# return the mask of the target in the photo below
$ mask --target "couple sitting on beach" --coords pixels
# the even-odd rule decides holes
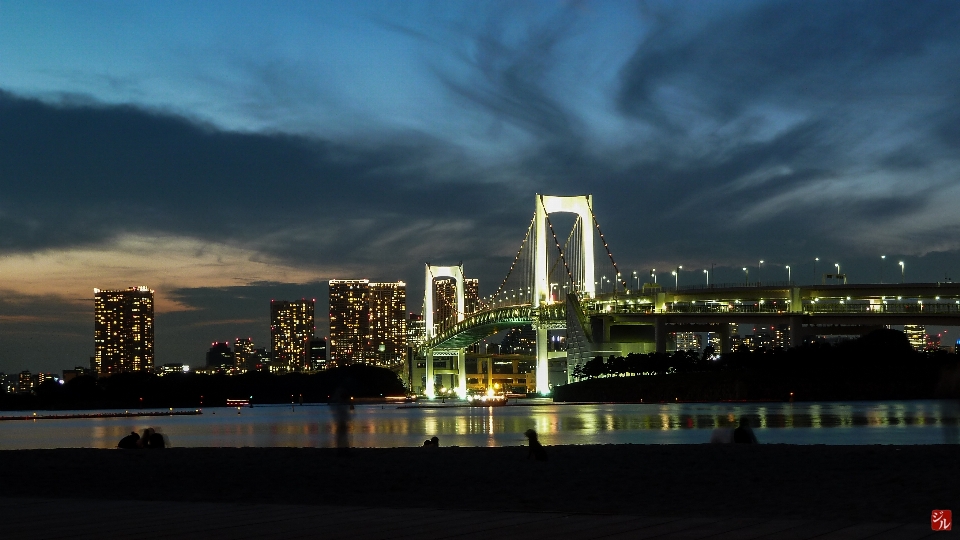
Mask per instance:
[[[122,438],[118,444],[118,448],[125,449],[156,448],[165,448],[166,442],[163,435],[157,432],[152,428],[146,428],[142,437],[137,433],[133,432],[127,436]]]
[[[758,442],[750,426],[748,417],[741,417],[739,421],[739,426],[734,429],[730,429],[718,428],[712,431],[710,443],[736,443],[757,444]]]

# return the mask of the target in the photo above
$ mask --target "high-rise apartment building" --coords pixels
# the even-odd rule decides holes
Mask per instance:
[[[406,357],[406,285],[403,281],[392,283],[369,283],[369,310],[370,316],[368,349],[366,357],[367,363],[374,365],[395,369],[401,368]]]
[[[411,390],[420,391],[425,387],[425,358],[422,354],[418,355],[417,350],[422,345],[426,338],[426,334],[425,323],[423,315],[418,313],[409,313],[407,323],[407,339],[406,343],[407,347],[407,364],[403,377]]]
[[[435,308],[434,320],[437,332],[443,331],[457,323],[456,282],[453,280],[434,280]],[[464,316],[471,314],[479,309],[479,288],[478,279],[464,279]]]
[[[363,362],[365,353],[369,346],[370,325],[369,280],[329,280],[329,306],[330,336],[328,351],[328,361],[331,367],[335,367]]]
[[[91,368],[100,376],[107,376],[118,373],[153,369],[154,363],[154,291],[142,286],[129,288],[125,290],[106,290],[94,289],[95,301],[95,352]]]
[[[274,357],[270,368],[277,371],[298,371],[306,368],[308,360],[308,345],[315,332],[315,300],[302,299],[298,301],[271,301],[271,343]]]
[[[363,280],[331,280],[329,284],[330,336],[328,351],[329,366],[333,367],[357,363],[365,363],[397,369],[402,366],[407,356],[406,348],[407,338],[406,313],[406,286],[405,282],[380,283]]]

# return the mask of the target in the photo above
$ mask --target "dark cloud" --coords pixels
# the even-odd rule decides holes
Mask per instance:
[[[181,117],[124,106],[52,104],[4,93],[0,95],[0,183],[5,195],[0,204],[0,218],[7,233],[0,240],[0,249],[8,252],[96,244],[126,233],[183,235],[213,241],[242,244],[291,260],[307,260],[330,257],[368,259],[379,254],[366,251],[372,241],[400,230],[409,231],[392,245],[398,252],[443,234],[441,224],[454,220],[473,222],[479,215],[509,209],[502,192],[511,188],[476,182],[476,172],[449,159],[458,155],[439,142],[415,133],[376,141],[336,142],[279,134],[228,133]]]
[[[689,93],[700,108],[695,112],[728,120],[759,101],[769,99],[779,103],[819,101],[822,106],[884,94],[894,98],[904,91],[925,95],[952,77],[960,37],[955,30],[960,22],[960,7],[954,2],[919,2],[906,5],[896,2],[833,2],[816,0],[800,2],[787,1],[758,3],[730,10],[691,33],[675,33],[677,11],[659,11],[653,28],[623,71],[619,105],[623,111],[649,122],[676,126],[683,120],[671,112],[669,103],[677,98],[674,92]]]
[[[467,69],[466,74],[437,70],[438,77],[452,93],[460,97],[466,105],[481,108],[493,122],[502,122],[519,128],[536,136],[541,144],[553,145],[560,144],[568,145],[579,140],[580,122],[557,98],[556,88],[552,86],[549,79],[553,69],[560,60],[558,48],[575,30],[579,13],[575,4],[570,4],[548,20],[534,21],[517,13],[508,5],[486,17],[477,29],[472,25],[459,26],[459,30],[467,32],[467,40],[460,34],[453,49]],[[519,15],[526,23],[518,36],[515,22]]]

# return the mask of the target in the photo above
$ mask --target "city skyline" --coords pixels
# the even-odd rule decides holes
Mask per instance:
[[[958,97],[953,69],[960,55],[960,6],[949,1],[915,4],[758,1],[714,4],[640,3],[321,3],[91,4],[46,4],[0,0],[0,124],[0,372],[53,371],[84,364],[93,353],[90,289],[146,284],[156,291],[156,365],[196,358],[214,341],[250,336],[258,344],[269,343],[267,302],[273,298],[328,298],[327,279],[360,275],[372,281],[404,280],[409,299],[420,299],[423,264],[460,264],[481,282],[480,297],[491,294],[504,277],[529,221],[532,194],[593,194],[596,213],[626,281],[641,281],[656,267],[660,284],[687,283],[721,283],[755,279],[809,283],[837,263],[852,282],[892,281],[931,282],[960,277],[960,179]],[[327,335],[326,306],[317,304],[317,334]]]

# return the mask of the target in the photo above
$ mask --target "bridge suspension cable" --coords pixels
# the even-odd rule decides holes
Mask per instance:
[[[606,252],[612,264],[619,282],[623,287],[626,292],[627,286],[625,279],[623,279],[606,240],[602,232],[598,221],[591,205],[590,208],[590,213]]]
[[[561,253],[566,253],[573,271],[573,273],[576,277],[580,277],[580,271],[574,258],[577,254],[576,251],[570,252],[571,242],[576,242],[576,236],[580,229],[581,220],[578,216],[565,242]],[[547,274],[550,278],[550,281],[553,281],[557,269],[562,259],[558,257],[554,262]],[[558,300],[561,295],[558,290]],[[571,287],[575,286],[573,283]]]
[[[552,223],[548,214],[546,217],[546,221],[554,240],[554,242],[559,253],[560,259],[566,270],[571,286],[576,286],[576,281],[570,268],[566,261],[565,256]]]
[[[529,253],[529,246],[532,233],[536,218],[536,213],[534,213],[524,237],[518,250],[504,278],[496,291],[490,296],[491,302],[487,303],[484,307],[489,308],[496,304],[501,295],[506,289],[507,284],[514,272],[519,262],[521,267],[521,281],[525,281],[532,282],[532,279],[524,279],[526,275],[532,273],[532,256],[527,256],[525,260],[521,262],[521,257],[524,253],[525,247]]]

